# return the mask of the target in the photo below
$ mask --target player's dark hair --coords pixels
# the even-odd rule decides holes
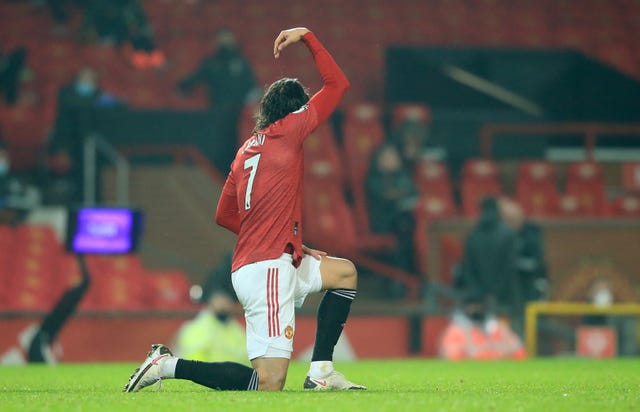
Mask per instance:
[[[255,131],[261,130],[291,113],[299,109],[309,101],[309,96],[306,90],[297,79],[289,78],[283,78],[271,84],[262,98],[259,108],[256,114],[256,120]]]

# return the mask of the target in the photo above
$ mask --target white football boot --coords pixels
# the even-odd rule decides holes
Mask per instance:
[[[164,345],[160,344],[153,344],[150,352],[148,352],[147,357],[140,367],[136,369],[131,376],[129,381],[125,386],[123,392],[136,392],[146,387],[161,381],[163,379],[162,372],[162,364],[169,358],[174,357],[170,349]]]
[[[325,378],[319,379],[307,375],[303,386],[305,390],[328,391],[351,390],[366,390],[366,386],[359,385],[349,381],[344,376],[344,375],[334,370],[327,376]]]

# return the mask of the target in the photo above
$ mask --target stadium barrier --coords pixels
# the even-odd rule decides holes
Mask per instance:
[[[630,303],[623,303],[613,304],[606,306],[599,306],[589,303],[563,302],[531,302],[526,306],[525,323],[525,336],[527,351],[530,357],[537,356],[537,351],[538,343],[537,339],[538,319],[539,315],[567,315],[580,316],[584,315],[635,316],[640,315],[640,304]]]

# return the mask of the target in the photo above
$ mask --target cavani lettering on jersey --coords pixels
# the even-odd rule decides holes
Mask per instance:
[[[244,147],[243,153],[247,151],[250,148],[254,146],[263,146],[266,140],[266,135],[261,133],[257,133],[249,142],[245,148]]]

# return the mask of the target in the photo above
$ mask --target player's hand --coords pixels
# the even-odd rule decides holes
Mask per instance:
[[[308,28],[300,27],[281,31],[277,37],[274,42],[274,56],[276,59],[280,57],[280,52],[289,45],[294,43],[300,41],[305,34],[309,32]]]
[[[310,248],[304,245],[302,245],[302,249],[304,253],[311,256],[317,260],[320,260],[322,256],[327,256],[326,252],[313,249]]]

